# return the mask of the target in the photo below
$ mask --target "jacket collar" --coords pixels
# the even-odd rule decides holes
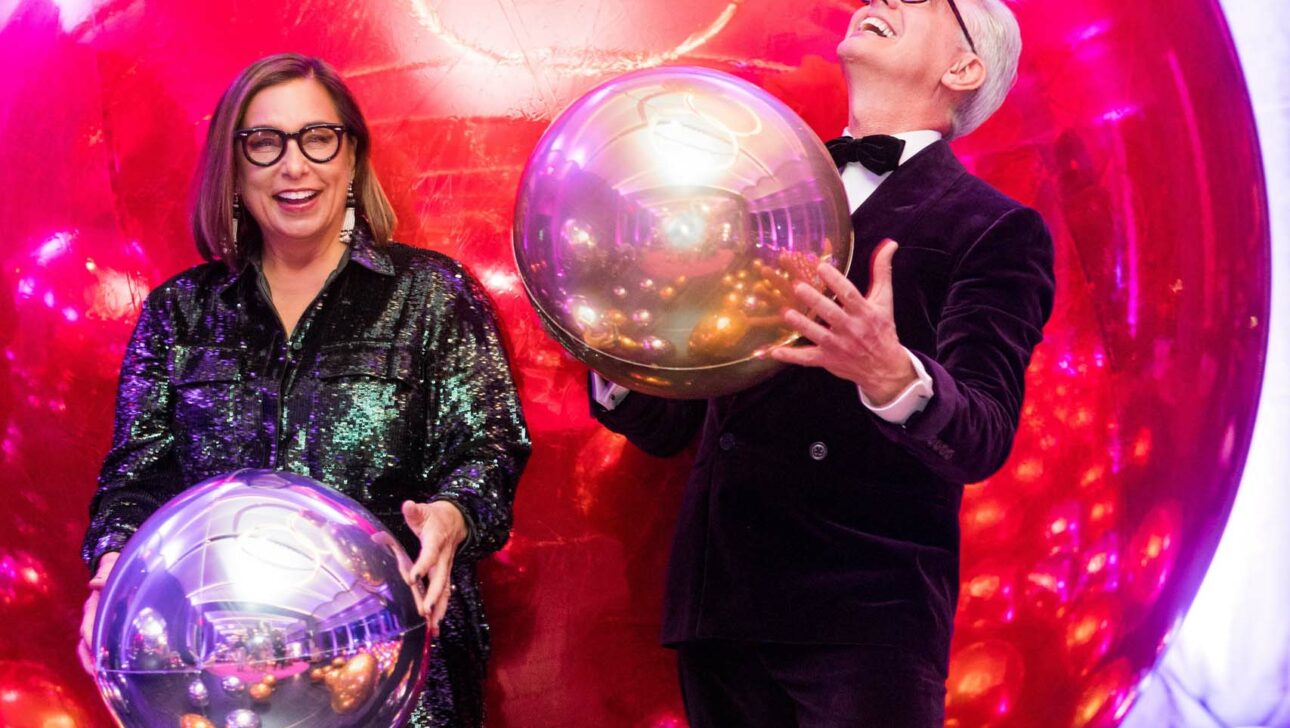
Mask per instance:
[[[852,220],[857,251],[863,246],[868,247],[882,238],[902,239],[902,233],[914,224],[930,206],[934,206],[953,183],[968,173],[943,139],[931,144],[902,164],[852,213]]]
[[[355,235],[347,256],[349,263],[356,263],[380,275],[392,276],[396,274],[389,252],[374,242],[366,225],[361,224],[355,227]],[[230,273],[226,279],[219,287],[219,294],[222,296],[237,288],[238,284],[244,279],[253,282],[259,277],[259,262],[258,255],[253,259],[249,259],[236,271]]]

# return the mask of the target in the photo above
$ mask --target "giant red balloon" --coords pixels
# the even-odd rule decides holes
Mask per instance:
[[[0,6],[0,229],[0,424],[0,485],[7,495],[0,526],[0,654],[46,665],[59,679],[28,693],[52,705],[93,705],[97,696],[72,656],[86,574],[76,555],[97,465],[108,444],[116,366],[140,297],[164,277],[197,260],[183,219],[191,171],[216,95],[243,65],[271,51],[294,50],[326,57],[350,80],[374,125],[376,164],[401,216],[399,238],[462,258],[489,288],[501,312],[535,439],[534,457],[518,493],[515,538],[485,569],[496,646],[489,687],[491,726],[674,726],[682,723],[670,654],[656,646],[663,567],[686,462],[651,459],[589,421],[581,369],[544,336],[518,285],[508,245],[514,194],[523,163],[545,126],[564,104],[616,73],[669,62],[708,65],[749,78],[784,99],[824,137],[836,135],[846,119],[834,48],[854,4],[829,0],[515,0],[346,0],[233,2],[17,0]],[[998,117],[955,147],[970,168],[1045,215],[1057,241],[1058,307],[1029,373],[1027,403],[1013,456],[997,477],[969,487],[964,503],[963,606],[954,647],[949,718],[954,725],[1102,726],[1115,723],[1199,584],[1229,509],[1249,441],[1266,340],[1270,247],[1255,131],[1239,67],[1214,0],[1041,2],[1014,2],[1026,36],[1020,83]]]

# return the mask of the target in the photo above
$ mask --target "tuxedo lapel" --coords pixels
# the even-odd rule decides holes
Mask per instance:
[[[904,232],[932,209],[954,182],[967,172],[943,139],[930,145],[892,172],[851,215],[854,234],[854,249],[849,277],[862,292],[868,290],[870,257],[878,243],[887,238],[902,242]]]

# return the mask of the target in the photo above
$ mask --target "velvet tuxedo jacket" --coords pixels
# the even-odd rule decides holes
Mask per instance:
[[[1025,370],[1053,306],[1053,242],[1040,216],[968,173],[942,140],[928,147],[896,169],[852,215],[856,249],[849,277],[863,291],[868,290],[870,253],[886,237],[901,243],[893,262],[894,315],[899,340],[922,360],[935,385],[928,407],[900,426],[885,422],[862,405],[855,385],[818,368],[790,367],[750,390],[708,401],[673,401],[632,393],[610,412],[592,402],[593,415],[649,453],[664,456],[680,452],[699,433],[698,451],[683,498],[668,571],[662,636],[665,644],[712,638],[800,644],[875,644],[917,651],[945,669],[959,585],[959,511],[963,484],[984,479],[1001,467],[1010,451],[1022,404]]]

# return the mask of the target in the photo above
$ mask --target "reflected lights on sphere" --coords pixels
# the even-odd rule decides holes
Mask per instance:
[[[714,396],[743,389],[773,374],[779,366],[764,353],[796,338],[781,322],[780,310],[797,304],[791,288],[800,280],[822,289],[815,267],[825,261],[845,271],[851,260],[851,223],[845,196],[832,161],[814,133],[785,105],[755,86],[727,74],[700,68],[673,67],[631,73],[611,80],[581,97],[554,121],[537,146],[522,177],[515,218],[514,243],[517,266],[532,301],[548,330],[572,354],[613,381],[639,391],[670,397]]]
[[[398,564],[407,556],[377,519],[352,500],[308,478],[279,472],[246,470],[214,478],[185,491],[154,514],[128,543],[103,590],[93,645],[101,694],[120,722],[128,728],[171,724],[274,728],[295,725],[332,727],[394,724],[407,716],[424,673],[429,642],[411,590],[402,580]]]

